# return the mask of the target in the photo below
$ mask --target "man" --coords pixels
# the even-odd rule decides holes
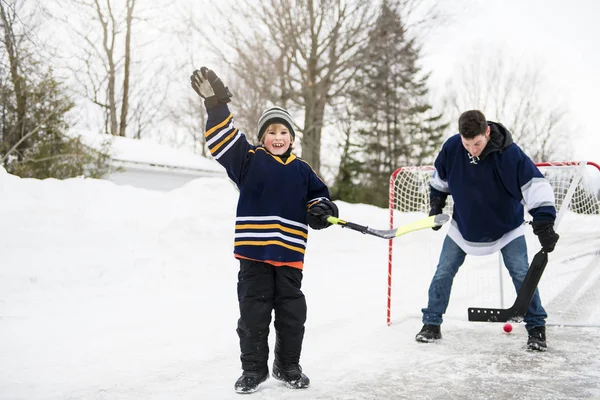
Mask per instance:
[[[506,267],[518,292],[527,273],[528,261],[526,242],[524,236],[524,205],[533,218],[533,229],[545,252],[552,252],[559,237],[553,230],[556,214],[554,194],[550,185],[532,161],[513,141],[511,133],[500,123],[488,122],[483,113],[477,110],[463,112],[459,119],[459,133],[446,140],[435,162],[435,170],[430,183],[430,216],[442,213],[448,194],[452,194],[454,202],[453,217],[441,252],[438,266],[429,288],[428,308],[422,309],[424,326],[415,339],[420,342],[430,342],[441,339],[442,316],[447,309],[453,279],[465,259],[466,254],[485,255],[501,251]],[[537,288],[524,319],[528,333],[527,347],[532,350],[543,351],[547,349],[545,330],[546,315]]]

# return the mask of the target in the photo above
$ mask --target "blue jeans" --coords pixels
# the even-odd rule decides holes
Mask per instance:
[[[466,254],[450,237],[446,236],[442,249],[438,266],[429,288],[429,298],[427,308],[422,309],[424,324],[441,325],[443,321],[442,316],[446,311],[448,304],[453,280],[459,268],[464,262]],[[527,273],[529,267],[526,243],[524,236],[520,236],[509,243],[501,249],[504,263],[511,277],[516,290],[518,292]],[[542,306],[537,288],[529,306],[528,311],[524,318],[527,331],[536,326],[545,326],[546,312]]]

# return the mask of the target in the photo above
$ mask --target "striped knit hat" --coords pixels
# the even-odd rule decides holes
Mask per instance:
[[[285,125],[288,129],[292,137],[292,141],[295,140],[295,132],[293,128],[293,122],[290,114],[284,109],[280,107],[275,106],[266,110],[262,115],[259,120],[258,125],[258,139],[260,143],[265,131],[268,126],[275,123],[279,123]]]

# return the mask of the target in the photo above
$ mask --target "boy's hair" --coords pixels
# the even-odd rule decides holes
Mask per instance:
[[[459,118],[459,132],[461,136],[467,139],[472,139],[477,136],[485,133],[487,128],[487,121],[485,115],[481,111],[477,110],[470,110],[464,112]]]
[[[262,137],[265,131],[269,125],[278,123],[286,126],[289,131],[293,142],[295,139],[295,132],[293,128],[293,122],[290,114],[284,109],[280,107],[275,106],[266,110],[262,115],[259,120],[258,125],[258,141],[262,143]]]

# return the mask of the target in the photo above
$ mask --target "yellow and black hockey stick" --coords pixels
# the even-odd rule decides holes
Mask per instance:
[[[427,217],[399,227],[394,229],[386,230],[380,230],[374,229],[354,223],[342,220],[333,216],[329,216],[327,219],[328,223],[339,225],[342,227],[357,231],[364,234],[368,234],[386,239],[392,239],[410,232],[430,228],[441,226],[449,220],[450,216],[446,214],[438,214],[438,215]]]

